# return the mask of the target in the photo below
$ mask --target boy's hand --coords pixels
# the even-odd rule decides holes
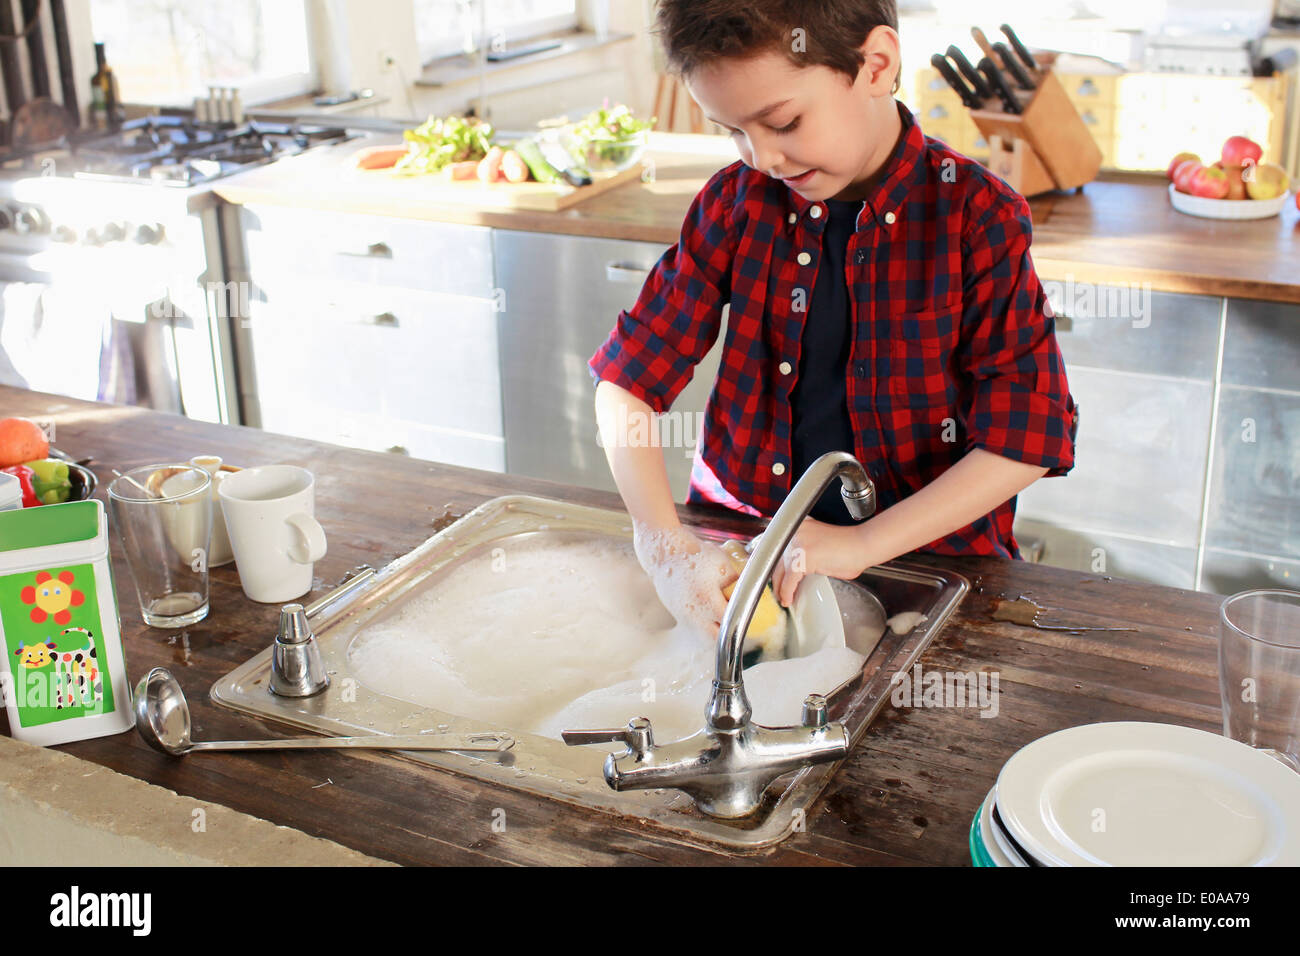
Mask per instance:
[[[817,574],[847,580],[856,578],[872,565],[871,555],[864,547],[863,526],[839,526],[825,523],[806,517],[787,547],[772,576],[773,590],[778,602],[784,607],[789,607],[793,601],[795,590],[806,575]]]
[[[651,579],[661,601],[678,623],[692,626],[705,640],[716,640],[728,602],[721,590],[736,580],[738,575],[729,556],[719,546],[701,540],[685,527],[652,528],[634,519],[634,545],[638,560]]]

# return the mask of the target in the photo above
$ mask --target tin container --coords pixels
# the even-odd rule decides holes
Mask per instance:
[[[134,715],[124,659],[117,602],[110,565],[106,515],[102,503],[95,499],[0,512],[0,676],[11,736],[37,745],[52,745],[124,732],[134,727]]]

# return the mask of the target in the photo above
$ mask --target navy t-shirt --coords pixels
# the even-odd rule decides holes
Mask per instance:
[[[792,463],[795,482],[803,475],[809,465],[827,451],[855,452],[852,427],[847,405],[846,376],[851,353],[853,316],[846,276],[847,246],[864,203],[857,201],[827,200],[828,219],[823,230],[823,250],[802,338],[797,381],[791,395],[792,417]],[[818,520],[839,525],[858,524],[849,514],[840,493],[841,482],[834,480],[809,514]]]

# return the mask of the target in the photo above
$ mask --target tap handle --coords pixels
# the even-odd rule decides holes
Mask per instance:
[[[604,743],[623,742],[633,752],[642,756],[654,748],[653,734],[650,719],[643,717],[630,720],[626,727],[615,729],[599,729],[563,730],[561,736],[565,743],[572,746]]]

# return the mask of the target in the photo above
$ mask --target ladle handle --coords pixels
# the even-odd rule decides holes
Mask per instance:
[[[513,748],[514,738],[502,733],[463,734],[376,735],[370,736],[290,738],[241,741],[215,741],[194,743],[191,751],[206,750],[341,749],[367,749],[441,751],[503,751]]]

